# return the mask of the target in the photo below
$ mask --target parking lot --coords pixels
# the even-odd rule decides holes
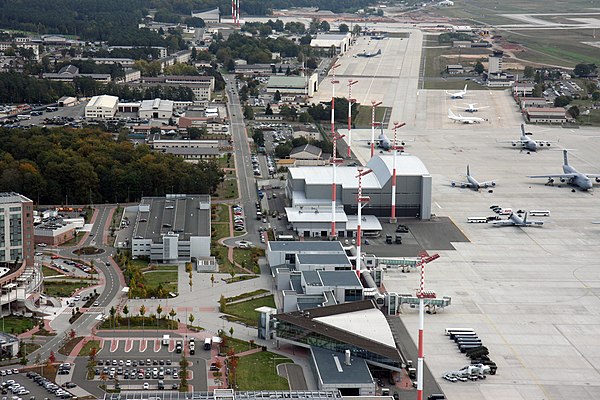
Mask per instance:
[[[15,370],[4,369],[0,371],[0,379],[1,383],[3,400],[11,399],[12,400],[27,399],[31,400],[38,399],[68,399],[73,397],[68,389],[78,386],[70,382],[64,384],[62,387],[57,384],[46,379],[33,372],[21,373],[14,373]],[[10,375],[7,371],[11,371]]]
[[[97,365],[94,369],[94,377],[87,383],[96,386],[104,381],[110,383],[118,382],[122,390],[178,390],[181,378],[181,368],[180,363],[183,353],[178,353],[176,349],[178,343],[185,347],[185,355],[188,362],[188,382],[197,390],[207,390],[207,363],[211,358],[211,352],[203,350],[199,339],[195,339],[195,354],[190,354],[190,341],[185,338],[170,339],[168,345],[163,345],[162,339],[151,337],[146,338],[113,338],[105,339],[103,346],[97,357]],[[77,375],[85,373],[84,367]]]

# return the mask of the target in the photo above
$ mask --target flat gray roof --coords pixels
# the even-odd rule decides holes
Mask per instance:
[[[345,253],[341,244],[339,241],[269,241],[268,245],[270,250],[273,251],[300,252],[333,252],[335,251]]]
[[[329,264],[346,265],[350,265],[350,262],[346,254],[342,252],[338,253],[322,254],[297,254],[297,258],[300,264]]]
[[[210,236],[210,195],[169,195],[165,197],[146,197],[141,200],[140,207],[149,206],[149,211],[139,211],[137,220],[134,229],[133,237],[140,237],[158,242],[162,241],[162,235],[172,232],[180,235],[179,240],[187,241],[191,237]]]
[[[351,357],[350,365],[345,364],[345,354],[312,346],[310,349],[317,372],[324,384],[374,384],[373,378],[367,365],[365,360],[357,357]]]
[[[357,275],[356,271],[352,270],[343,270],[339,271],[318,271],[323,285],[328,286],[348,286],[363,287]]]

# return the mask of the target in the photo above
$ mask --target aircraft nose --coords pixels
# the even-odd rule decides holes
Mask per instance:
[[[592,188],[593,186],[592,182],[588,180],[588,181],[585,182],[585,189],[587,190]]]

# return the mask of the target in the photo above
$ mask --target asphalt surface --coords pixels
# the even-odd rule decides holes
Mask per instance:
[[[247,234],[225,241],[226,245],[234,246],[235,242],[243,239],[251,241],[254,243],[259,243],[258,229],[260,222],[255,219],[255,203],[258,197],[252,166],[251,155],[246,128],[243,116],[243,111],[238,94],[234,75],[224,75],[226,86],[226,91],[229,99],[227,107],[230,118],[230,126],[233,143],[236,168],[236,173],[239,184],[239,190],[240,204],[244,209],[246,217],[246,226]]]
[[[78,258],[88,263],[93,260],[95,268],[99,269],[104,276],[105,282],[104,286],[99,288],[100,295],[97,300],[100,306],[93,308],[93,311],[85,314],[72,324],[61,327],[54,327],[60,331],[35,352],[30,355],[30,359],[34,359],[39,352],[42,360],[46,360],[52,350],[59,359],[65,358],[58,353],[58,349],[62,346],[64,339],[62,332],[67,329],[73,329],[78,336],[89,334],[98,321],[96,320],[99,310],[105,313],[113,301],[118,299],[119,294],[123,287],[117,272],[117,266],[112,259],[112,248],[103,244],[101,239],[108,230],[110,222],[109,218],[111,209],[116,207],[113,205],[102,205],[97,207],[98,213],[90,234],[86,237],[81,246],[75,247],[56,248],[53,252],[58,255],[65,258]],[[98,255],[81,257],[73,253],[78,247],[84,247],[87,246],[94,246],[105,251]],[[46,248],[46,251],[52,251],[52,248]],[[107,262],[111,266],[106,266]]]

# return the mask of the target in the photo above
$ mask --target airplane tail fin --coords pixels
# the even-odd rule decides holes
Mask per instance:
[[[468,84],[465,84],[463,91],[466,93],[467,91]]]
[[[450,108],[448,110],[448,117],[456,117],[456,115],[452,112]]]
[[[468,164],[467,167],[466,172],[467,176],[470,176],[470,169]]]
[[[523,220],[523,222],[526,226],[527,222],[528,212],[525,212]]]
[[[568,150],[563,150],[564,165],[569,165],[568,160]]]
[[[521,124],[521,128],[522,136],[526,136],[525,135],[526,132],[525,131],[524,124]]]

